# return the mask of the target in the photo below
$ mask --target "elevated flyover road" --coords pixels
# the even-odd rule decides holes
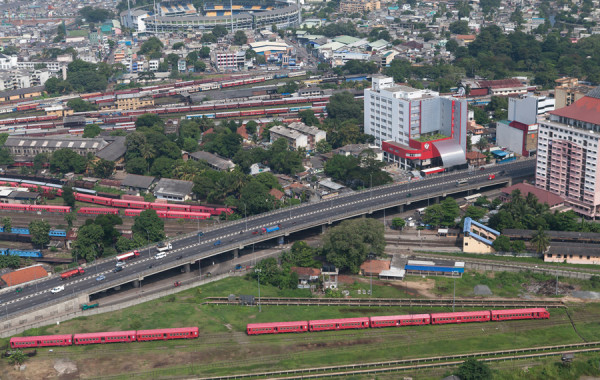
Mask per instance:
[[[287,236],[292,233],[329,224],[340,220],[370,213],[381,209],[404,205],[424,200],[437,198],[490,186],[498,186],[517,178],[534,175],[535,160],[523,160],[480,171],[461,171],[437,176],[407,184],[396,184],[383,186],[352,193],[313,203],[277,210],[248,218],[216,225],[199,236],[195,233],[171,241],[172,249],[160,258],[156,258],[157,249],[153,246],[140,249],[140,256],[125,263],[122,271],[114,272],[116,259],[112,258],[88,264],[83,275],[64,280],[55,275],[25,287],[20,293],[15,292],[14,287],[0,290],[0,320],[23,313],[50,306],[55,303],[76,299],[131,282],[137,285],[140,280],[157,273],[179,267],[189,270],[189,264],[227,252],[237,254],[237,250],[265,240]],[[261,228],[280,225],[277,231],[261,234]],[[50,290],[62,284],[65,289],[55,293]],[[491,174],[496,175],[493,180],[488,179]],[[98,280],[101,275],[106,278]]]

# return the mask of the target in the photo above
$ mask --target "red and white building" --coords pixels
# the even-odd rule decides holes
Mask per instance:
[[[374,136],[376,145],[381,147],[386,161],[396,163],[399,167],[408,170],[436,167],[452,168],[466,166],[466,142],[468,113],[466,100],[462,98],[439,96],[439,93],[429,90],[421,90],[394,84],[393,79],[379,75],[372,78],[372,89],[365,89],[364,106],[364,132]]]
[[[600,190],[598,141],[600,137],[600,87],[596,87],[585,96],[569,106],[550,112],[548,116],[538,119],[539,129],[536,175],[536,186],[558,195],[565,199],[575,212],[585,216],[594,218],[600,215]]]

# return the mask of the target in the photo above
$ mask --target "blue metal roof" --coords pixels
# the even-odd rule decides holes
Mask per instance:
[[[484,225],[476,221],[471,219],[470,217],[466,217],[464,223],[464,227],[463,232],[470,232],[471,225],[474,225],[488,232],[497,236],[499,236],[501,233],[498,231]],[[468,225],[468,230],[467,228]]]
[[[497,157],[504,157],[508,155],[509,154],[505,151],[499,150],[495,150],[490,152]]]
[[[425,266],[405,265],[405,270],[431,271],[436,272],[452,273],[453,272],[460,273],[464,273],[464,268],[450,267]]]

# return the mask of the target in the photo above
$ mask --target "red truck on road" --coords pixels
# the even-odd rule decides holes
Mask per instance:
[[[123,261],[137,257],[139,257],[140,254],[139,251],[135,250],[133,251],[119,255],[116,256],[117,261]]]
[[[61,280],[69,279],[70,278],[74,276],[75,276],[86,273],[85,272],[85,270],[81,267],[79,267],[79,268],[71,270],[68,271],[61,274]]]

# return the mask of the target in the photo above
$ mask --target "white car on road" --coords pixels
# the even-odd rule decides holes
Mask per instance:
[[[51,289],[51,293],[55,294],[60,292],[64,290],[65,289],[64,285],[60,285],[62,286],[58,286]]]

